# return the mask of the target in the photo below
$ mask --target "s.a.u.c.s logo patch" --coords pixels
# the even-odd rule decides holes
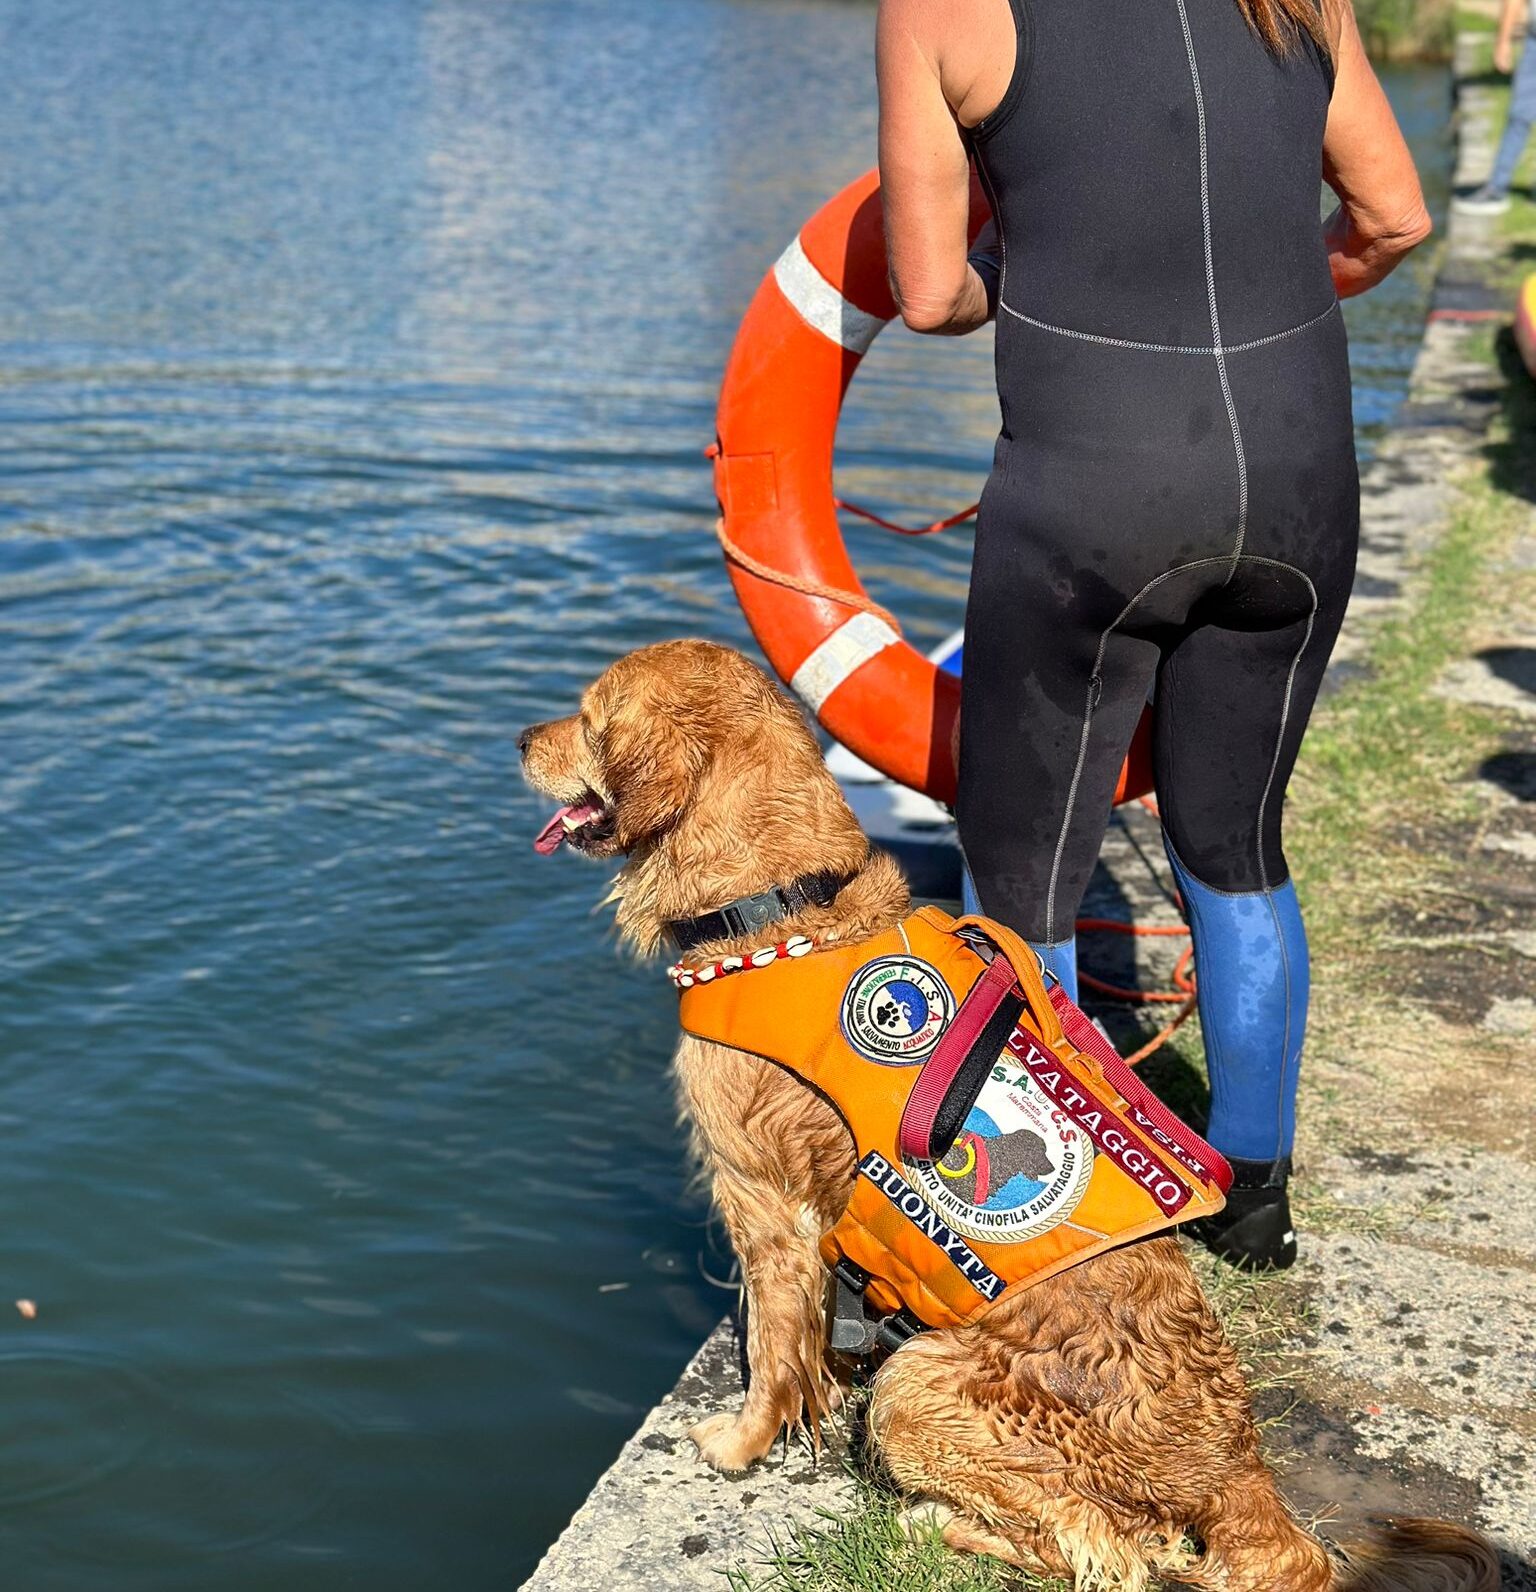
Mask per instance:
[[[972,1240],[1016,1242],[1035,1237],[1068,1218],[1089,1188],[1096,1151],[1090,1135],[1059,1108],[1030,1073],[1005,1051],[984,1084],[951,1148],[939,1161],[906,1162],[902,1170],[925,1201],[954,1231]]]
[[[901,1066],[920,1062],[931,1053],[955,1012],[955,997],[937,970],[927,962],[905,954],[878,958],[862,966],[850,980],[841,1003],[841,1030],[851,1047],[867,1058],[885,1064]]]

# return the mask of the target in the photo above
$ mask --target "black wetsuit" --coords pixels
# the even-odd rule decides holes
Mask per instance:
[[[1306,991],[1305,944],[1281,846],[1281,801],[1351,588],[1359,521],[1347,350],[1320,221],[1321,146],[1333,79],[1326,55],[1303,37],[1286,57],[1268,51],[1232,0],[1013,0],[1019,38],[1016,70],[1002,105],[973,132],[973,148],[1001,230],[1003,260],[996,333],[1002,428],[979,516],[966,629],[958,815],[961,839],[983,908],[1066,960],[1078,907],[1100,847],[1122,758],[1153,687],[1156,783],[1166,834],[1192,916],[1209,907],[1195,934],[1208,1048],[1234,1035],[1236,1074],[1213,1057],[1212,1135],[1219,1148],[1260,1160],[1287,1152]],[[1274,995],[1256,1028],[1250,994],[1256,978]],[[1267,924],[1248,962],[1235,944]]]

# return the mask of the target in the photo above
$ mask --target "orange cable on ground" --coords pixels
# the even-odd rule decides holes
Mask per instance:
[[[1129,1068],[1145,1060],[1155,1051],[1160,1051],[1195,1008],[1195,975],[1188,969],[1196,947],[1186,946],[1173,967],[1173,990],[1130,990],[1079,971],[1078,982],[1114,1000],[1124,1000],[1141,1007],[1180,1001],[1184,1003],[1174,1020],[1160,1029],[1134,1054],[1124,1057]],[[1080,935],[1150,935],[1189,938],[1189,930],[1180,923],[1153,926],[1139,923],[1122,923],[1107,917],[1080,917],[1073,926]],[[1163,820],[1156,803],[1150,796],[1139,796],[1135,799],[1157,820]]]
[[[1184,1002],[1195,989],[1193,977],[1187,973],[1187,966],[1192,958],[1192,947],[1187,947],[1180,956],[1173,973],[1174,989],[1169,991],[1144,991],[1115,985],[1088,974],[1080,973],[1080,982],[1099,993],[1135,1004],[1163,1004]],[[1141,937],[1188,937],[1188,929],[1182,926],[1149,926],[1097,918],[1079,918],[1074,925],[1077,933],[1117,933]]]
[[[1174,990],[1164,992],[1146,992],[1114,985],[1079,971],[1080,983],[1108,997],[1134,1004],[1183,1003],[1177,1015],[1145,1044],[1125,1060],[1132,1067],[1158,1050],[1187,1019],[1196,1008],[1197,990],[1194,974],[1189,970],[1194,948],[1190,944],[1179,956],[1172,976]],[[1106,919],[1083,918],[1076,921],[1075,930],[1079,933],[1102,932],[1154,937],[1189,937],[1186,925],[1146,926]],[[1160,812],[1153,797],[1143,796],[1137,800],[1152,816],[1160,819]]]
[[[1192,994],[1178,1015],[1149,1041],[1125,1059],[1127,1065],[1134,1067],[1160,1049],[1196,1008],[1196,997]]]
[[[1178,959],[1173,973],[1174,991],[1142,991],[1115,985],[1079,970],[1080,984],[1110,998],[1133,1004],[1182,1003],[1180,1011],[1145,1044],[1125,1059],[1128,1065],[1134,1066],[1158,1050],[1188,1018],[1196,1008],[1197,1000],[1195,978],[1188,968],[1193,954],[1193,946],[1187,946]],[[1113,920],[1088,918],[1076,920],[1076,932],[1110,932],[1138,936],[1172,937],[1188,935],[1188,930],[1180,926],[1147,926]]]

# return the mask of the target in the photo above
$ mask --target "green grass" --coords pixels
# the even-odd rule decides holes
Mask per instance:
[[[1491,718],[1434,694],[1435,679],[1464,649],[1464,636],[1483,611],[1482,570],[1512,524],[1513,504],[1486,484],[1470,484],[1451,523],[1424,561],[1415,598],[1378,630],[1370,649],[1367,676],[1346,686],[1319,708],[1292,785],[1287,821],[1287,851],[1308,906],[1309,931],[1319,959],[1354,967],[1378,951],[1371,929],[1381,909],[1423,877],[1428,864],[1410,817],[1432,813],[1451,823],[1472,816],[1477,798],[1459,779],[1493,735]]]
[[[794,1531],[769,1544],[755,1564],[726,1572],[730,1592],[898,1592],[1024,1592],[1066,1592],[1065,1583],[1028,1577],[992,1558],[950,1552],[932,1528],[909,1533],[901,1519],[902,1502],[873,1483],[860,1479],[858,1504],[845,1517],[822,1511],[820,1522]]]
[[[1371,57],[1377,60],[1449,60],[1454,41],[1455,21],[1452,0],[1355,0],[1355,11],[1362,38]]]

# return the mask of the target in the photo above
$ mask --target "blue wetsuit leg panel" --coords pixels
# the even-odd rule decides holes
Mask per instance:
[[[1169,844],[1168,851],[1192,934],[1199,1006],[1211,1088],[1209,1141],[1227,1156],[1269,1162],[1290,1153],[1294,1137],[1295,1101],[1309,995],[1309,973],[1306,937],[1293,883],[1254,892],[1227,893],[1195,880]]]

